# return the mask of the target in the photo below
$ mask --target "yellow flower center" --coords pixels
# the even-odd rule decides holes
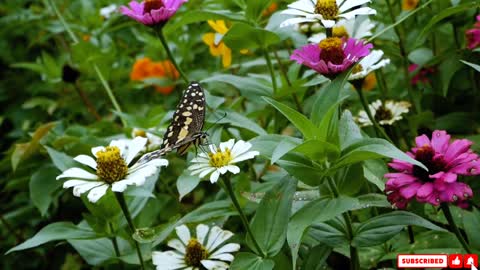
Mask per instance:
[[[230,149],[226,148],[224,152],[223,152],[219,149],[217,149],[217,153],[209,153],[209,158],[210,158],[209,162],[210,166],[218,168],[228,165],[231,162],[232,158]]]
[[[145,0],[144,8],[143,12],[144,14],[152,12],[150,11],[152,10],[156,10],[162,8],[160,7],[164,7],[163,1],[159,0]]]
[[[339,26],[337,27],[333,27],[332,29],[332,33],[333,37],[343,38],[342,37],[348,38],[349,36],[349,35],[345,27],[343,26]]]
[[[322,15],[323,18],[327,20],[335,20],[337,17],[339,12],[339,8],[336,3],[336,0],[317,0],[316,6],[315,9],[315,13]]]
[[[97,160],[97,175],[103,180],[108,183],[113,183],[122,179],[127,175],[128,167],[125,161],[122,157],[120,153],[120,149],[115,146],[107,146],[104,150],[96,153]]]
[[[330,62],[334,64],[342,64],[345,57],[344,54],[343,46],[343,42],[340,38],[336,37],[330,37],[332,38],[327,38],[321,41],[319,44],[320,50],[321,48],[320,58],[326,62]]]
[[[194,238],[193,238],[189,240],[189,241],[186,248],[185,261],[187,265],[187,266],[200,267],[201,265],[201,261],[208,258],[209,254],[205,247]]]

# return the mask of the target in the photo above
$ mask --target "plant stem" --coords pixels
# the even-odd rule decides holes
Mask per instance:
[[[113,93],[103,75],[98,67],[94,62],[93,66],[97,75],[102,83],[113,105],[118,112],[122,112],[122,111]],[[59,19],[72,40],[74,44],[78,43],[79,41],[75,34],[73,32],[68,24],[61,14],[52,0],[48,1],[51,7],[54,11],[56,15]],[[125,127],[126,125],[126,121],[121,118],[122,123]]]
[[[168,57],[175,67],[180,74],[182,78],[187,84],[189,83],[189,79],[177,63],[172,53],[169,48],[168,44],[164,36],[162,29],[158,29],[155,31],[157,34],[157,35],[161,42],[166,52]]]
[[[93,115],[96,120],[100,122],[101,118],[99,114],[84,91],[76,84],[74,84],[74,88],[89,112]]]
[[[359,264],[359,260],[358,253],[355,247],[350,244],[349,246],[350,248],[350,269],[353,270],[360,269]],[[343,217],[345,221],[347,232],[347,236],[350,242],[353,238],[353,231],[352,220],[349,212],[347,212],[342,214]],[[327,182],[329,187],[334,195],[335,199],[339,197],[339,192],[334,181],[332,177],[327,177]]]
[[[145,270],[145,266],[144,263],[143,258],[139,244],[132,236],[136,231],[134,224],[132,219],[127,205],[125,199],[122,192],[114,192],[115,195],[118,202],[127,221],[129,229],[131,234],[132,240],[134,242],[136,251],[141,265],[141,269]]]
[[[455,222],[449,208],[448,204],[442,202],[441,207],[441,208],[451,228],[451,229],[459,241],[466,252],[470,254],[472,253],[472,251],[469,246],[465,239],[463,237],[459,229],[455,223]]]
[[[292,85],[288,77],[288,75],[286,71],[276,50],[273,50],[273,53],[276,60],[278,64],[280,70],[288,86],[291,87]],[[303,110],[300,102],[298,97],[296,93],[292,93],[292,97],[296,105],[298,111],[303,114]]]
[[[355,87],[356,90],[358,94],[363,107],[369,119],[372,123],[377,131],[387,140],[391,142],[392,142],[391,138],[387,135],[383,128],[380,126],[372,115],[370,110],[368,106],[368,103],[366,99],[363,94],[363,89],[362,91],[361,87]]]
[[[277,83],[275,77],[275,75],[273,67],[270,56],[267,50],[265,49],[263,49],[264,56],[266,60],[268,68],[270,73],[272,83],[273,91],[274,96],[277,92]]]
[[[410,77],[408,67],[409,69],[408,57],[404,41],[404,34],[403,36],[404,31],[403,26],[400,24],[394,28],[399,40],[398,46],[399,44],[400,53],[402,57],[403,70],[406,86],[408,93],[410,101],[411,101],[413,110],[418,113],[420,109],[415,100],[412,86],[410,82]],[[387,5],[392,22],[394,25],[396,22],[396,18],[393,9],[391,5],[390,0],[385,0]]]
[[[115,255],[116,255],[118,259],[121,255],[118,245],[118,242],[115,236],[113,236],[109,239],[111,239],[113,247],[114,247]],[[111,222],[108,222],[108,224],[110,232],[111,233],[113,234],[114,230],[113,226]],[[120,269],[124,269],[123,266],[123,264],[119,262],[119,267]]]
[[[264,257],[266,256],[263,252],[255,238],[250,228],[248,220],[245,215],[237,199],[235,194],[230,180],[228,176],[223,180],[225,188],[225,189],[227,193],[231,199],[236,209],[249,236],[258,252],[259,253]]]

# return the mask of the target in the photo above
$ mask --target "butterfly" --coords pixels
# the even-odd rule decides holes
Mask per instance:
[[[198,82],[191,82],[185,91],[173,115],[172,120],[165,133],[162,145],[160,149],[146,154],[141,157],[138,162],[141,164],[160,157],[171,151],[176,149],[178,154],[183,155],[191,145],[200,146],[207,138],[208,134],[202,131],[205,119],[205,98],[204,91]]]

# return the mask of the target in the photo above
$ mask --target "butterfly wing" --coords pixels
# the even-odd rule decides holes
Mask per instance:
[[[205,98],[203,88],[196,82],[192,82],[185,91],[182,98],[175,111],[172,121],[168,127],[163,140],[162,149],[170,147],[174,150],[173,146],[180,147],[184,150],[179,151],[179,154],[183,154],[192,142],[192,136],[200,133],[203,127],[205,118]]]

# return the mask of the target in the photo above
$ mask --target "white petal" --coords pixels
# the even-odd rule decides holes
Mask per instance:
[[[199,175],[200,178],[203,178],[204,177],[213,171],[215,171],[215,168],[206,168],[208,169],[204,169]]]
[[[103,196],[105,195],[107,190],[108,190],[109,185],[105,184],[104,185],[91,189],[87,197],[90,202],[95,203]]]
[[[371,2],[371,0],[353,0],[355,1],[349,0],[351,1],[345,1],[339,8],[340,13],[344,13],[343,12],[348,10],[354,7],[362,5],[366,3]]]
[[[246,160],[251,159],[252,159],[256,156],[260,154],[259,153],[258,151],[250,151],[234,158],[230,163],[235,163]]]
[[[306,22],[313,22],[317,21],[316,19],[303,17],[299,17],[297,18],[291,18],[286,20],[280,24],[280,26],[281,28]]]
[[[303,10],[303,11],[313,13],[315,9],[315,6],[312,0],[298,0],[288,5],[288,8],[292,9]]]
[[[344,18],[348,20],[355,18],[356,15],[375,15],[376,13],[377,12],[373,9],[367,7],[363,7],[361,8],[360,8],[353,10],[352,11],[340,14],[339,16]]]
[[[220,143],[219,149],[220,148],[222,152],[226,152],[225,151],[227,148],[231,150],[232,150],[233,146],[234,148],[235,140],[233,139],[231,139],[226,142],[224,142]]]
[[[198,164],[194,164],[188,167],[188,170],[196,170],[208,167],[209,167],[211,166],[207,163],[196,163]]]
[[[81,185],[89,183],[101,183],[103,182],[93,181],[83,180],[77,179],[73,179],[71,180],[65,181],[63,184],[63,188],[69,188],[74,186]]]
[[[186,246],[191,238],[191,235],[189,230],[187,226],[186,225],[182,225],[175,228],[177,236],[178,236],[185,246]]]
[[[210,182],[212,183],[216,183],[220,175],[219,171],[217,170],[216,170],[211,174],[210,178]]]
[[[321,20],[322,24],[327,28],[331,28],[335,26],[335,21],[333,20]]]
[[[140,151],[144,148],[148,141],[148,139],[144,137],[135,137],[127,146],[128,148],[125,155],[125,160],[127,164],[131,164],[130,163]]]
[[[85,155],[79,155],[74,158],[74,160],[78,162],[88,166],[96,170],[97,163],[96,162],[92,157]]]
[[[168,246],[173,248],[180,252],[181,254],[185,254],[186,253],[186,249],[184,244],[178,239],[173,239],[168,242]]]
[[[233,236],[233,233],[229,231],[225,230],[223,230],[217,226],[214,226],[211,230],[208,239],[207,245],[206,247],[208,251],[212,251],[218,247],[221,244]]]
[[[236,156],[242,153],[246,152],[251,148],[251,144],[244,142],[246,141],[240,140],[232,147],[234,148],[231,148],[231,152],[233,156]]]
[[[224,167],[229,171],[234,174],[238,174],[240,172],[240,168],[238,166],[232,165],[228,165]]]
[[[225,174],[227,172],[227,168],[224,166],[216,169],[221,173],[219,174],[223,174],[221,175]]]
[[[95,156],[96,158],[96,153],[100,151],[104,151],[105,149],[105,147],[103,146],[99,146],[97,147],[93,147],[91,150],[91,151],[94,157]]]
[[[201,263],[206,269],[211,270],[225,270],[229,268],[229,266],[227,263],[220,261],[206,260],[202,260]]]
[[[56,177],[57,180],[63,178],[73,178],[80,179],[93,180],[97,180],[98,178],[98,176],[87,171],[83,169],[79,168],[71,168],[67,170],[63,172],[63,173]]]
[[[155,265],[157,270],[169,270],[182,269],[187,266],[186,265],[183,256],[182,256],[178,254],[173,251],[159,252],[156,251],[152,252],[152,261],[154,265]]]
[[[128,145],[130,141],[131,140],[125,139],[119,139],[117,140],[112,140],[109,145],[112,146],[118,147],[120,151],[121,156],[125,159],[126,155],[126,153],[128,150]]]
[[[205,240],[205,238],[208,232],[209,228],[208,226],[203,224],[198,224],[196,228],[196,236],[200,244],[201,243],[202,245],[206,245]]]
[[[304,16],[304,17],[311,14],[311,12],[306,12],[301,10],[293,9],[289,9],[282,11],[281,14],[292,15],[300,16]]]
[[[324,33],[319,33],[312,35],[309,39],[308,37],[308,41],[312,43],[318,43],[326,38],[326,34]]]
[[[100,182],[89,182],[91,183],[86,183],[79,185],[74,186],[73,189],[73,194],[78,197],[82,195],[84,193],[96,187],[100,186],[105,185],[104,183]]]
[[[235,252],[239,250],[240,250],[240,245],[235,243],[230,243],[223,246],[214,252],[212,255],[213,256],[221,254]]]
[[[215,259],[225,261],[229,261],[229,262],[233,261],[234,257],[234,256],[228,253],[221,253],[223,254],[212,255],[208,258],[211,259]]]

